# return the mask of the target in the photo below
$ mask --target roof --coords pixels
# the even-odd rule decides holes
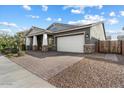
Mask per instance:
[[[52,31],[46,30],[38,27],[32,26],[32,27],[26,34],[26,36],[30,36],[39,35],[45,33],[52,33]]]
[[[70,28],[56,31],[52,32],[54,33],[58,33],[70,31],[77,30],[79,29],[92,27],[99,24],[102,24],[104,32],[105,38],[106,40],[106,35],[105,31],[104,22],[102,21],[93,23],[89,24],[79,25],[72,25],[72,28],[70,25]],[[66,25],[68,24],[63,24]],[[60,24],[60,23],[59,22],[59,24]]]
[[[32,26],[32,28],[28,31],[26,32],[26,36],[30,36],[39,35],[45,33],[59,33],[69,31],[80,29],[85,28],[91,27],[98,24],[102,24],[103,25],[104,33],[105,35],[104,23],[102,22],[97,22],[95,23],[82,25],[78,26],[80,25],[72,25],[60,23],[54,23],[50,25],[47,29],[43,29],[38,27]]]
[[[68,29],[72,28],[77,27],[76,25],[72,25],[60,23],[54,23],[50,25],[47,29],[48,30],[54,31],[58,31]]]
[[[101,25],[102,23],[104,27],[104,23],[102,22],[98,22],[89,24],[79,25],[72,25],[74,26],[67,29],[59,30],[52,33],[57,33],[69,31],[80,29],[85,28],[91,27],[101,23]]]

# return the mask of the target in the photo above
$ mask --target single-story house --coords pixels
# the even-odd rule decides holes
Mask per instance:
[[[80,53],[84,53],[84,46],[91,45],[95,44],[98,40],[106,40],[106,35],[105,31],[104,24],[103,22],[99,22],[90,24],[82,25],[73,25],[58,23],[54,23],[50,25],[47,29],[44,29],[32,26],[32,28],[26,34],[26,49],[29,50],[35,50],[48,51],[52,50],[64,52],[71,52]]]
[[[124,35],[118,35],[117,38],[119,40],[124,40]]]
[[[106,36],[106,40],[110,40],[109,41],[113,38],[110,36]]]

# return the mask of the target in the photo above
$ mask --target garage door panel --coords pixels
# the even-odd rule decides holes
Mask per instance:
[[[83,51],[84,39],[84,35],[74,35],[76,36],[72,36],[58,37],[57,40],[57,51],[69,52],[73,52],[82,53]]]

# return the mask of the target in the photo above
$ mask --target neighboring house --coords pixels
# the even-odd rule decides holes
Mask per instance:
[[[69,52],[84,53],[84,45],[89,44],[94,44],[99,40],[106,40],[106,35],[104,27],[104,23],[102,22],[99,22],[95,23],[84,25],[79,26],[75,25],[64,24],[58,23],[54,23],[51,25],[46,29],[44,29],[36,27],[33,26],[28,32],[26,35],[26,44],[27,50],[39,50],[44,51],[53,50],[65,52]]]
[[[118,35],[117,38],[119,40],[124,40],[124,35]]]
[[[111,40],[111,36],[106,36],[106,40]]]

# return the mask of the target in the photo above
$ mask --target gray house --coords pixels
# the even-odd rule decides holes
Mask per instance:
[[[26,34],[26,46],[27,50],[35,50],[48,51],[52,50],[64,52],[69,52],[84,53],[86,49],[85,47],[90,47],[95,44],[98,40],[106,40],[106,35],[104,27],[104,23],[102,22],[99,22],[95,23],[84,25],[79,26],[75,25],[64,24],[60,23],[54,23],[50,25],[47,29],[44,29],[36,27],[33,26]]]
[[[124,40],[124,35],[118,35],[117,38],[119,40]]]
[[[111,36],[106,36],[106,40],[111,40],[112,39]]]

